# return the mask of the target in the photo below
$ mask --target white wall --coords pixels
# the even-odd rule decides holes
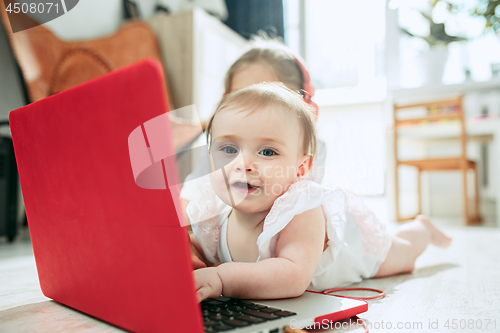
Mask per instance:
[[[383,103],[364,103],[364,104],[325,106],[320,107],[318,126],[320,137],[326,142],[327,157],[324,184],[333,187],[340,186],[348,189],[359,195],[380,195],[384,193],[386,165],[385,150],[385,127],[383,119]]]

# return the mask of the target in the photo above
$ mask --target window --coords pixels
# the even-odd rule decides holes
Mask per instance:
[[[385,0],[358,0],[354,1],[326,0],[305,1],[301,0],[287,0],[284,7],[285,17],[285,43],[295,51],[300,53],[305,59],[308,65],[313,83],[318,91],[316,99],[319,105],[335,104],[339,103],[346,104],[359,102],[368,98],[380,100],[385,97],[384,51],[385,35]],[[347,100],[342,103],[347,91],[348,96],[354,97],[351,101]]]

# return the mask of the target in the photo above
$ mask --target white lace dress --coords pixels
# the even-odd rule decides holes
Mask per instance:
[[[348,192],[340,189],[330,189],[308,180],[304,180],[291,185],[287,192],[277,199],[265,219],[262,233],[258,237],[257,244],[259,251],[258,262],[275,256],[276,242],[280,233],[296,215],[322,205],[327,219],[328,246],[323,253],[321,260],[308,289],[318,291],[347,285],[375,275],[388,253],[391,243],[391,238],[386,229],[360,199]],[[201,186],[198,198],[190,202],[187,211],[191,221],[203,221],[192,224],[193,232],[208,259],[214,263],[232,261],[227,243],[227,226],[228,216],[232,208],[221,201],[209,185]]]

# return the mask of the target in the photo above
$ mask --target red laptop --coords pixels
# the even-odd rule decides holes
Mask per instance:
[[[302,296],[294,299],[249,302],[224,298],[203,302],[203,312],[196,299],[188,239],[185,229],[181,227],[176,208],[179,198],[168,186],[168,182],[178,184],[177,176],[168,174],[164,189],[148,189],[138,186],[134,177],[134,155],[129,150],[129,135],[145,123],[166,113],[167,109],[164,81],[160,65],[152,60],[144,60],[11,112],[10,124],[41,289],[47,297],[127,330],[138,332],[211,332],[226,331],[247,332],[281,332],[284,325],[301,326],[346,318],[367,310],[367,302],[307,292]],[[211,316],[221,308],[240,308],[236,316],[221,316],[217,321]],[[163,154],[171,156],[176,154],[169,139],[161,149]],[[165,120],[161,136],[170,138],[169,123]],[[146,144],[153,133],[142,132]],[[267,312],[261,310],[270,307],[280,309]]]

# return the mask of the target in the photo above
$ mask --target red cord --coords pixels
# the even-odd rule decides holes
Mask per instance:
[[[346,291],[361,290],[378,292],[380,294],[374,295],[376,296],[360,297],[350,297],[342,295],[335,295],[335,294],[332,296],[340,296],[340,297],[356,299],[369,300],[374,299],[381,298],[385,297],[385,292],[382,290],[371,288],[365,288],[360,287],[356,288],[334,288],[323,291],[324,294],[329,294],[333,292],[340,291]],[[357,316],[353,316],[357,319],[357,322],[361,321],[362,325],[365,330],[364,333],[368,333],[369,331],[366,324],[364,320],[363,320]]]
[[[365,330],[364,333],[368,333],[369,331],[366,324],[364,320],[363,320],[357,316],[353,316],[357,319],[357,322],[361,321],[362,325]]]
[[[332,292],[341,291],[362,290],[378,292],[380,294],[374,295],[376,296],[362,297],[351,297],[340,295],[335,295],[334,293],[334,296],[338,296],[356,299],[369,300],[374,299],[381,298],[385,297],[385,292],[382,290],[371,288],[363,288],[360,287],[356,288],[334,288],[323,291],[324,294],[329,294]]]

